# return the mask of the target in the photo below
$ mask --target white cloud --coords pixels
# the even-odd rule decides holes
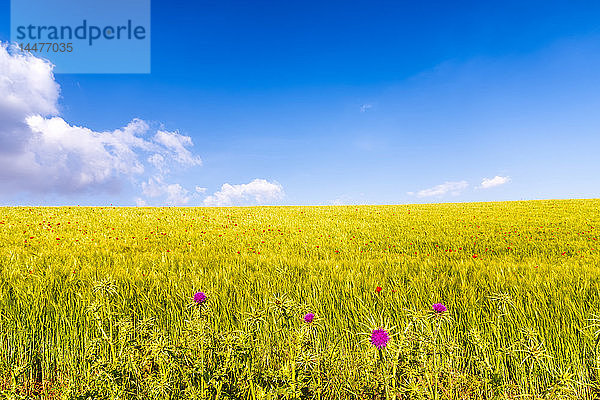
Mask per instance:
[[[332,200],[327,201],[322,205],[332,205],[336,206],[355,205],[360,205],[367,204],[364,199],[365,193],[355,193],[351,195],[349,194],[343,194]]]
[[[483,178],[481,185],[478,187],[485,189],[494,187],[502,185],[507,183],[510,182],[510,177],[495,176],[495,177],[490,179],[488,178]]]
[[[416,194],[417,197],[423,197],[442,196],[449,193],[452,195],[457,195],[461,193],[465,189],[468,187],[468,183],[465,181],[459,181],[455,182],[446,182],[437,186],[419,191]],[[412,192],[408,192],[408,194],[415,194]]]
[[[147,204],[145,200],[139,197],[135,199],[136,205],[136,206],[140,207],[144,207],[148,205]]]
[[[164,204],[172,206],[179,206],[188,204],[190,200],[189,191],[185,189],[179,184],[170,184],[163,182],[162,177],[156,176],[151,178],[147,181],[142,183],[142,194],[151,198],[164,198]]]
[[[207,188],[198,186],[197,185],[195,189],[197,193],[202,194],[206,192],[207,190]]]
[[[360,112],[363,113],[367,111],[373,107],[371,104],[362,104],[360,107]]]
[[[199,157],[193,156],[191,152],[186,148],[193,145],[191,138],[187,136],[183,136],[175,132],[170,132],[159,130],[154,137],[154,141],[173,151],[175,158],[179,163],[193,166],[194,165],[201,165],[201,160]]]
[[[148,157],[148,162],[151,164],[160,171],[164,171],[165,169],[165,160],[163,156],[161,154],[155,153]]]
[[[0,93],[3,93],[0,97],[0,117],[4,121],[11,117],[10,112],[16,117],[35,114],[52,115],[58,114],[57,103],[60,89],[59,85],[55,82],[52,70],[52,65],[43,60],[22,52],[15,48],[11,48],[0,42]]]
[[[262,179],[256,179],[251,182],[246,184],[232,185],[228,183],[223,184],[220,191],[218,191],[204,199],[204,204],[208,206],[230,206],[239,205],[262,204],[268,203],[280,200],[284,197],[283,187],[277,182],[272,182]]]
[[[84,126],[73,125],[61,118],[58,103],[60,88],[54,79],[53,67],[50,63],[0,41],[0,179],[4,185],[5,193],[24,191],[43,193],[53,192],[61,194],[104,191],[114,192],[127,183],[139,187],[139,181],[147,179],[154,167],[159,173],[145,183],[147,188],[150,182],[164,187],[160,192],[167,203],[180,204],[187,202],[187,190],[177,184],[165,184],[162,179],[172,165],[192,166],[201,164],[200,158],[192,154],[189,149],[193,144],[191,138],[178,133],[159,130],[152,135],[149,125],[141,119],[134,119],[124,127],[113,130],[98,132]],[[157,193],[155,189],[145,188],[142,184],[142,191]]]

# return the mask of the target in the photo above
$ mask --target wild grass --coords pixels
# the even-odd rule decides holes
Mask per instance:
[[[435,399],[598,398],[600,323],[600,199],[426,205],[228,208],[0,208],[0,391],[5,398],[126,399]],[[379,351],[369,342],[372,329],[383,328],[391,335],[386,347]],[[201,305],[192,302],[197,290],[207,293],[207,301]],[[449,310],[441,315],[432,311],[433,303],[443,303]],[[313,322],[307,324],[302,317],[309,312],[316,314]]]

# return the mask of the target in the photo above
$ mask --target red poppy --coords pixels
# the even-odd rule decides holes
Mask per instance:
[[[382,288],[379,286],[376,287],[376,292],[379,293],[382,291]]]

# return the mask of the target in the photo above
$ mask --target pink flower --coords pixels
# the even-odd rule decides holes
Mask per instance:
[[[204,304],[207,298],[206,294],[203,292],[197,292],[194,296],[194,301],[198,304]]]
[[[437,304],[433,304],[432,307],[435,312],[440,314],[446,312],[447,310],[446,306],[444,304],[440,303],[435,303]]]
[[[389,339],[388,332],[385,330],[381,328],[372,331],[371,340],[372,345],[373,345],[378,349],[380,349],[385,348]]]

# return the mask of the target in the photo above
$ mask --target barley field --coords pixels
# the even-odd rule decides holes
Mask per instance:
[[[588,399],[599,398],[600,278],[600,200],[551,200],[543,201],[382,206],[214,208],[0,208],[0,398],[107,399]]]

